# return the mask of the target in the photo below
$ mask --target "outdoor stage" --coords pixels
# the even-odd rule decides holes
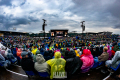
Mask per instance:
[[[67,30],[61,29],[54,29],[50,30],[51,32],[51,37],[67,37],[68,35],[68,30],[66,29]]]

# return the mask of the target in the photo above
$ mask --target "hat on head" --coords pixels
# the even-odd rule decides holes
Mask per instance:
[[[21,54],[22,57],[25,57],[28,53],[29,52],[23,51]]]

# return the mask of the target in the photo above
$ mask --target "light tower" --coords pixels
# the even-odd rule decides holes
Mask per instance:
[[[45,19],[41,19],[43,20],[43,25],[42,26],[44,33],[44,40],[45,38],[45,26],[47,26],[47,24],[45,24],[46,20]]]
[[[82,39],[83,37],[83,31],[85,31],[85,24],[82,24],[86,21],[83,21],[79,23],[83,23],[81,24],[82,30]]]

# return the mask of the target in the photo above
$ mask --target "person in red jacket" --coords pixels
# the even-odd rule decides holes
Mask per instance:
[[[111,52],[112,52],[112,56],[116,55],[115,54],[115,51],[113,50],[114,48],[113,46]]]

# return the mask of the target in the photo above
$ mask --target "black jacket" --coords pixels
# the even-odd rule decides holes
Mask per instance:
[[[51,59],[51,57],[48,51],[45,51],[44,53],[44,57],[46,61],[50,59]]]
[[[68,77],[74,74],[75,72],[76,74],[76,71],[80,69],[83,63],[82,62],[79,57],[77,57],[74,51],[70,51],[68,54],[69,58],[67,59],[66,60],[66,67],[65,68],[67,72]]]
[[[35,70],[34,67],[34,62],[29,58],[22,58],[21,63],[22,69],[26,71],[34,71]]]
[[[101,55],[99,48],[100,47],[96,47],[96,55],[97,57]]]
[[[103,47],[100,47],[100,56],[103,52]]]
[[[97,57],[101,55],[101,53],[98,46],[97,48],[96,46],[96,51],[92,51],[92,53],[93,57]]]
[[[65,57],[64,58],[65,60],[69,58],[68,53],[70,52],[66,50],[65,53]]]

